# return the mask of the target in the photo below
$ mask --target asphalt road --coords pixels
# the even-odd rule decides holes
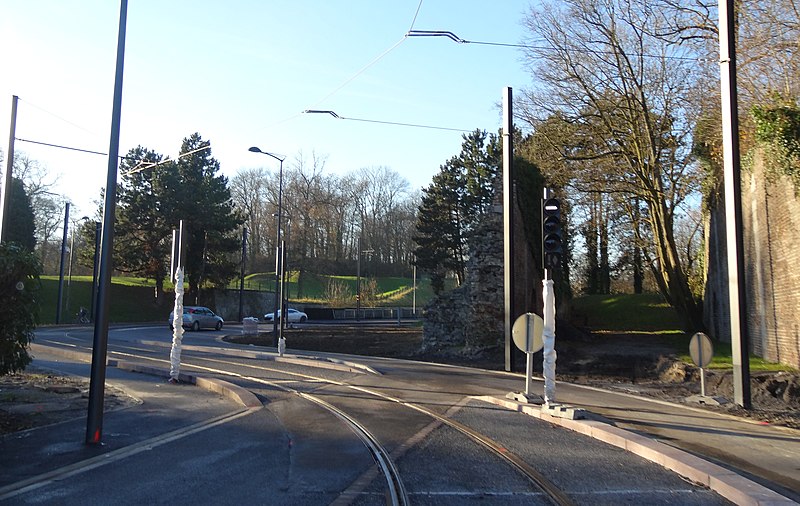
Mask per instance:
[[[102,480],[79,479],[46,485],[16,499],[22,504],[54,499],[66,504],[104,504],[111,493],[119,503],[219,504],[385,504],[387,485],[361,435],[348,420],[357,422],[387,453],[396,466],[410,501],[416,504],[549,504],[548,499],[530,479],[513,468],[504,454],[517,456],[578,504],[727,504],[722,497],[630,452],[534,418],[477,400],[475,396],[502,396],[525,386],[520,376],[432,364],[364,357],[357,358],[360,368],[343,356],[311,367],[302,361],[277,361],[252,347],[228,345],[220,340],[221,332],[201,331],[184,333],[182,371],[222,378],[257,394],[264,408],[239,412],[218,400],[191,393],[195,408],[177,406],[170,422],[180,427],[190,427],[203,412],[210,421],[226,410],[235,414],[225,421],[103,465]],[[113,327],[109,334],[109,359],[132,360],[167,369],[172,335],[166,326]],[[53,348],[89,352],[92,336],[91,329],[50,329],[37,331],[37,342]],[[186,395],[189,390],[168,390],[176,386],[154,383],[142,389],[145,409],[156,409],[176,394]],[[496,442],[503,450],[497,453],[436,418],[444,416]],[[600,393],[581,389],[591,405],[603,405]],[[64,364],[74,373],[87,373],[85,366]],[[180,419],[192,411],[184,425]]]

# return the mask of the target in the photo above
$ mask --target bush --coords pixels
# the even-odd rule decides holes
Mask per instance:
[[[40,287],[41,264],[33,254],[24,250],[18,243],[5,242],[0,245],[0,305],[3,309],[0,313],[0,376],[22,370],[32,361],[26,346],[33,340],[33,331],[38,321],[39,305],[36,295]]]
[[[330,278],[325,290],[324,297],[330,307],[335,308],[340,308],[347,307],[351,302],[353,295],[349,287],[342,281],[334,278]]]

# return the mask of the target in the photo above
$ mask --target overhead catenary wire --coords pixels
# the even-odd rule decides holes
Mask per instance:
[[[86,153],[106,156],[109,154],[107,153],[79,148],[38,141],[37,141],[15,137],[15,140],[28,143],[50,147],[69,150]],[[126,157],[120,156],[119,159],[123,159]]]
[[[546,46],[498,42],[476,41],[461,38],[451,31],[441,30],[410,30],[406,33],[406,37],[445,37],[459,44],[470,44],[490,46],[505,47],[543,51],[555,51],[559,49]],[[660,55],[644,53],[640,53],[635,55],[645,58],[676,60],[705,62],[710,60],[705,58],[686,56],[664,55]],[[586,54],[599,54],[614,55],[615,53],[608,51],[588,49],[570,48],[565,51]]]
[[[89,130],[86,128],[73,122],[66,119],[50,111],[27,100],[23,100],[23,97],[18,97],[18,100],[55,118],[65,123],[94,136],[99,137],[97,133]]]
[[[333,111],[327,110],[316,110],[310,109],[302,112],[305,113],[317,113],[328,114],[337,119],[364,122],[400,126],[441,130],[449,131],[466,132],[464,133],[472,132],[472,130],[468,130],[455,128],[427,125],[379,120],[360,118],[346,117],[340,115]]]
[[[16,141],[24,142],[38,145],[74,151],[103,156],[108,156],[108,153],[56,144],[20,138],[15,138]],[[143,160],[131,169],[123,173],[127,175],[142,171],[143,170],[161,165],[169,161],[174,161],[168,155],[166,158],[157,162],[147,162]],[[178,156],[174,160],[205,150],[210,149],[210,143],[209,145],[189,151]],[[121,155],[117,157],[121,160],[130,158],[129,155]]]
[[[164,159],[157,162],[147,162],[143,160],[141,161],[135,166],[129,170],[124,172],[124,175],[129,175],[153,168],[171,161],[174,161],[201,151],[207,150],[211,148],[210,144],[181,154],[174,159],[172,159],[168,156]]]
[[[311,105],[308,109],[315,109],[320,104],[342,89],[391,52],[407,39],[408,35],[412,30],[422,5],[423,0],[420,1],[413,17],[410,29],[403,37],[394,44],[374,58],[336,88]]]

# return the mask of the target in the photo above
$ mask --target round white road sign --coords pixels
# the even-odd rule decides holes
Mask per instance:
[[[701,367],[707,366],[711,361],[713,357],[713,346],[709,337],[705,333],[699,332],[693,335],[690,341],[689,348],[690,355],[695,364]]]
[[[515,344],[522,351],[528,353],[535,353],[543,348],[543,329],[544,323],[542,317],[532,313],[525,313],[517,318],[512,327],[512,337]]]

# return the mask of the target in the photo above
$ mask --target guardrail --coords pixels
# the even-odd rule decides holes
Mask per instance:
[[[408,319],[419,318],[421,315],[421,308],[415,311],[410,308],[362,308],[358,310],[354,308],[345,308],[341,309],[332,309],[334,320],[377,319]]]

